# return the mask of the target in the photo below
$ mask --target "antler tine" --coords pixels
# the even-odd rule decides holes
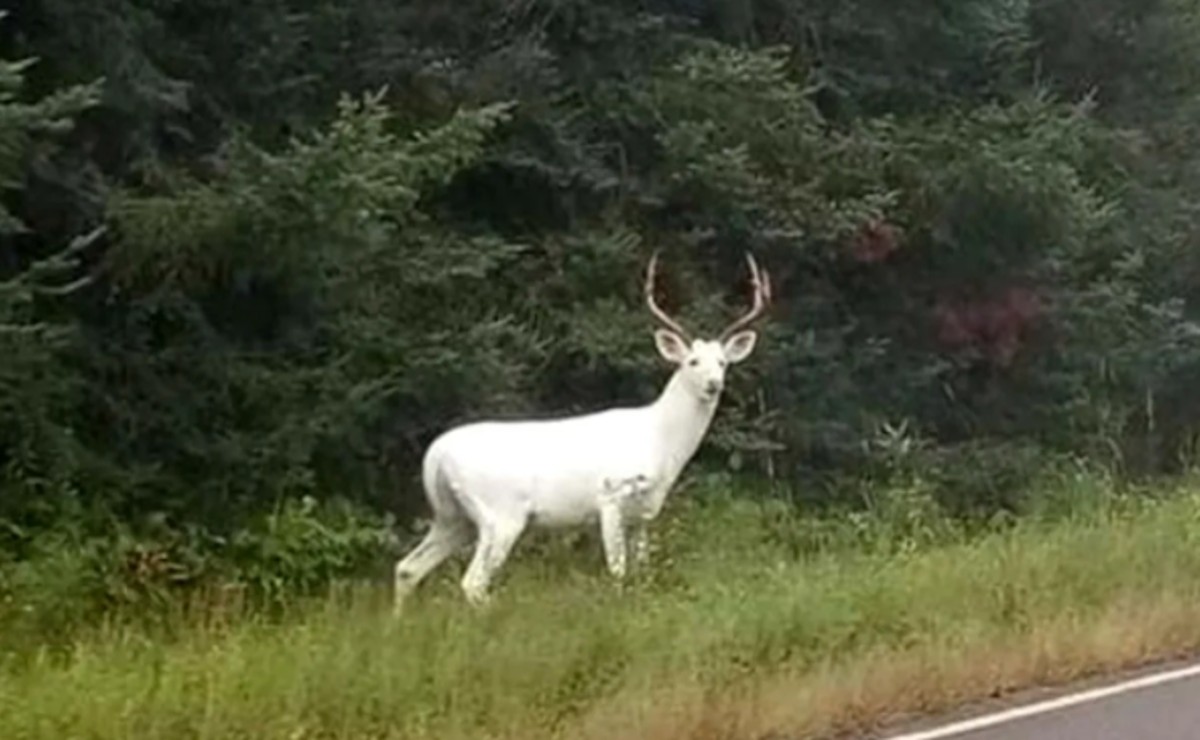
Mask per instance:
[[[759,268],[752,254],[747,252],[746,256],[754,289],[753,302],[751,309],[744,315],[729,325],[721,334],[721,339],[724,340],[759,319],[765,311],[772,298],[770,279],[768,272]]]
[[[691,341],[690,333],[685,330],[680,323],[671,317],[659,307],[654,298],[654,293],[658,254],[657,250],[652,256],[648,267],[645,285],[645,296],[650,311],[663,325],[687,341]]]

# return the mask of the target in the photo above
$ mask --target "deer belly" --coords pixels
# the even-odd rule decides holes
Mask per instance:
[[[597,498],[595,492],[588,492],[559,488],[559,489],[539,489],[530,501],[530,514],[531,524],[542,527],[557,528],[579,526],[596,521],[598,517]]]
[[[581,484],[578,480],[542,478],[532,482],[526,493],[526,498],[531,524],[542,527],[557,528],[579,526],[595,521],[598,516],[597,504],[599,496],[595,485]]]

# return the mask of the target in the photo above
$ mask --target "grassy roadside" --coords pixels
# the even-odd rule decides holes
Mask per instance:
[[[746,505],[682,513],[665,541],[661,571],[619,591],[598,576],[595,560],[563,567],[529,556],[512,571],[494,608],[480,615],[465,611],[448,573],[398,624],[387,617],[384,592],[368,588],[297,608],[280,623],[248,616],[232,620],[195,620],[178,626],[171,639],[113,625],[80,638],[68,657],[33,653],[0,669],[0,736],[7,738],[613,738],[754,738],[775,730],[803,737],[862,726],[910,711],[933,710],[1035,683],[1063,680],[1200,646],[1200,493],[1184,491],[1163,499],[1107,503],[1053,523],[1031,520],[1000,532],[890,548],[846,546],[796,558],[776,516]]]

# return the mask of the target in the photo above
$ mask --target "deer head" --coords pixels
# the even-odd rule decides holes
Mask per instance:
[[[706,402],[715,402],[723,390],[726,371],[729,365],[741,362],[751,354],[757,342],[757,333],[747,328],[764,314],[771,299],[771,288],[768,273],[759,268],[752,255],[746,254],[753,287],[753,301],[750,309],[724,329],[715,340],[695,338],[679,323],[659,307],[654,298],[654,291],[658,254],[654,253],[649,263],[645,285],[645,296],[650,312],[664,326],[654,332],[657,349],[662,357],[676,365],[685,386],[699,399]]]

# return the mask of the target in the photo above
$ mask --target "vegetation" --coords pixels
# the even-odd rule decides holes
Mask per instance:
[[[0,637],[6,653],[0,708],[27,734],[100,733],[381,734],[343,713],[409,734],[519,727],[544,732],[574,724],[650,680],[702,690],[739,678],[737,659],[773,680],[805,670],[848,676],[865,660],[959,660],[956,646],[929,645],[934,625],[975,648],[1027,645],[1075,618],[1099,630],[1131,603],[1184,616],[1190,591],[1186,492],[1160,505],[1158,492],[1185,487],[1196,452],[1199,363],[1200,11],[1191,0],[965,0],[937,5],[879,0],[614,0],[273,2],[19,1],[0,18]],[[664,250],[665,303],[692,325],[718,325],[744,297],[743,252],[751,249],[776,278],[777,303],[753,361],[735,371],[712,433],[685,479],[668,555],[695,554],[617,599],[584,566],[543,578],[532,564],[486,623],[513,643],[483,649],[486,665],[528,665],[543,647],[591,700],[568,720],[575,697],[545,697],[551,683],[479,685],[459,714],[443,693],[485,632],[434,596],[411,628],[430,639],[379,646],[381,624],[370,608],[323,600],[333,584],[385,580],[389,561],[422,525],[419,456],[436,433],[467,418],[576,412],[649,399],[664,380],[638,294],[641,271],[654,248]],[[240,655],[257,666],[212,715],[190,688],[233,669]],[[126,715],[101,680],[135,690],[160,668],[175,681]],[[308,656],[329,662],[319,684],[277,683],[267,670]],[[351,656],[362,654],[379,686],[343,702]],[[837,606],[796,607],[817,595],[873,621],[846,647]],[[445,664],[426,686],[402,671],[424,650]],[[1158,542],[1175,585],[1143,568],[1147,543]],[[1030,613],[992,613],[991,590],[1026,589],[1011,598]],[[905,603],[939,567],[947,590]],[[63,710],[64,680],[88,689],[89,701]],[[700,490],[734,498],[722,508],[686,504]],[[267,704],[293,727],[248,725]],[[523,615],[556,604],[565,612],[550,626]],[[383,690],[426,708],[401,717]],[[767,587],[762,597],[727,591],[737,582]],[[600,605],[617,612],[608,625],[585,616]],[[343,637],[328,610],[354,612]],[[1070,517],[1101,491],[1092,520]],[[971,581],[964,563],[999,559]],[[210,625],[210,611],[229,608],[239,617]],[[1063,484],[1082,468],[1102,482]],[[564,558],[570,544],[539,543]],[[1103,558],[1083,554],[1101,536]],[[668,653],[638,652],[665,639]]]
[[[854,522],[814,521],[780,506],[712,496],[676,508],[669,520],[669,562],[621,591],[583,570],[600,565],[596,551],[574,558],[557,542],[556,557],[522,557],[501,600],[483,615],[465,610],[453,578],[441,577],[421,608],[400,622],[390,619],[385,589],[340,591],[296,604],[276,621],[238,612],[237,605],[209,600],[202,609],[180,612],[151,632],[118,624],[98,627],[77,642],[67,658],[49,651],[12,659],[0,676],[0,704],[7,737],[506,738],[570,737],[743,738],[773,733],[798,737],[862,728],[915,711],[929,711],[1041,681],[1062,681],[1199,646],[1200,498],[1190,486],[1162,499],[1116,494],[1104,480],[1077,470],[1045,483],[1044,497],[1069,500],[1071,510],[1025,518],[1017,525],[967,539],[946,522],[895,517],[925,495],[918,486],[893,488],[889,501]]]

